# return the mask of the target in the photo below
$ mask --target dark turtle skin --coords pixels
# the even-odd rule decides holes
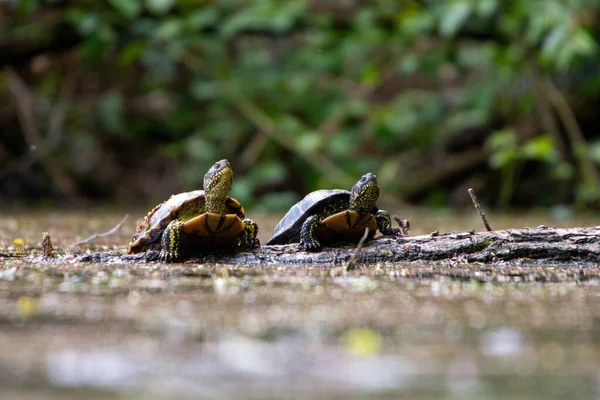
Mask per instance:
[[[251,249],[260,246],[257,238],[258,226],[254,221],[245,217],[244,209],[237,200],[228,196],[232,183],[233,174],[228,160],[221,160],[213,165],[204,177],[204,189],[174,195],[150,211],[138,226],[128,249],[128,253],[137,253],[148,250],[160,250],[159,260],[167,262],[180,261],[182,248],[207,249],[214,247],[226,250],[232,248]]]
[[[367,239],[372,239],[378,229],[384,235],[400,235],[400,229],[392,228],[390,215],[386,211],[377,209],[376,203],[379,196],[379,188],[375,174],[367,173],[361,177],[350,192],[345,190],[319,190],[308,194],[305,198],[294,205],[276,226],[273,236],[267,241],[266,245],[285,244],[299,242],[299,248],[309,251],[319,251],[322,247],[321,242],[333,243],[343,241],[356,242],[363,236],[366,228],[369,228]]]

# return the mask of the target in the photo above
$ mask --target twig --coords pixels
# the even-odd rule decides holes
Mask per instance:
[[[443,163],[436,168],[432,168],[426,173],[414,174],[414,178],[404,184],[402,193],[404,198],[409,198],[414,197],[430,189],[438,186],[441,182],[445,182],[450,178],[459,174],[463,173],[473,167],[486,162],[488,158],[487,154],[479,149],[466,150],[456,155],[446,157]]]
[[[546,132],[552,136],[554,146],[555,146],[558,152],[561,162],[567,159],[567,150],[563,142],[558,124],[552,112],[552,108],[548,99],[547,90],[546,86],[542,82],[542,78],[537,77],[536,73],[536,81],[534,94],[536,99],[536,105],[539,115],[542,127]]]
[[[53,257],[53,245],[51,239],[51,238],[48,232],[43,232],[42,235],[42,245],[43,255],[46,257]]]
[[[232,102],[245,117],[258,127],[265,134],[281,146],[302,157],[305,161],[331,181],[336,182],[344,187],[352,187],[355,182],[353,178],[348,175],[340,168],[333,163],[327,158],[317,153],[305,151],[294,144],[293,138],[280,131],[276,123],[265,113],[261,109],[251,102],[239,96],[233,95],[229,97]]]
[[[554,108],[563,125],[571,143],[575,151],[576,158],[579,162],[583,178],[587,183],[596,187],[600,184],[600,177],[592,161],[582,153],[585,149],[586,143],[585,139],[574,114],[566,99],[559,89],[553,83],[550,78],[546,78],[542,82],[544,90],[550,103]]]
[[[268,141],[268,136],[259,130],[251,139],[249,143],[245,148],[241,154],[239,158],[241,161],[243,166],[250,167],[254,165]]]
[[[128,217],[130,215],[126,214],[120,222],[110,230],[102,233],[94,234],[91,236],[87,238],[80,241],[74,243],[69,246],[71,247],[75,247],[88,243],[93,240],[97,238],[104,237],[111,235],[117,232],[122,226]]]
[[[347,118],[349,110],[349,101],[345,101],[332,111],[330,115],[320,123],[316,131],[321,133],[326,141],[330,140],[341,130],[340,128],[346,118]],[[354,82],[348,81],[341,81],[336,80],[332,83],[337,87],[342,87],[342,92],[345,92],[343,98],[357,100],[367,100],[370,95],[377,89],[377,85],[354,84]]]
[[[397,215],[393,215],[392,218],[396,221],[399,226],[400,231],[402,236],[408,236],[410,228],[410,223],[408,219],[401,220]]]
[[[358,243],[356,249],[348,263],[345,268],[346,271],[352,269],[357,255],[366,239],[367,239],[369,233],[369,229],[370,228],[366,227],[365,232]]]
[[[473,189],[469,188],[468,191],[470,195],[475,207],[479,214],[487,230],[488,231],[492,231],[492,229],[489,224],[485,214],[478,201],[474,193]]]
[[[10,68],[6,68],[8,79],[8,88],[15,101],[18,116],[23,132],[24,139],[32,151],[29,153],[39,159],[50,178],[63,195],[70,196],[74,195],[76,191],[75,185],[68,175],[64,173],[60,165],[49,152],[41,151],[45,143],[42,137],[36,118],[34,109],[35,103],[35,99],[29,88],[17,72]],[[55,109],[56,113],[53,117],[51,122],[53,131],[56,130],[62,121],[62,109]],[[53,133],[52,138],[57,137]]]

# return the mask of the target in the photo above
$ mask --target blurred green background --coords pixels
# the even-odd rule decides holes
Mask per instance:
[[[369,171],[377,174],[386,197],[438,208],[471,205],[466,189],[471,186],[487,205],[497,207],[545,207],[561,204],[578,209],[600,206],[600,139],[597,112],[600,101],[600,3],[596,0],[478,0],[432,1],[384,0],[373,2],[333,0],[205,0],[0,0],[0,191],[4,204],[54,204],[91,201],[152,205],[177,192],[200,188],[204,173],[214,161],[228,157],[236,171],[233,194],[249,208],[281,211],[313,189],[334,187],[350,188],[359,176]]]

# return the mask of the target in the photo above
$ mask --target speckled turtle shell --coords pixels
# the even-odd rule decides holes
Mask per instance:
[[[349,206],[351,192],[340,189],[330,189],[328,190],[318,190],[310,193],[293,206],[289,210],[277,225],[272,236],[266,243],[267,245],[284,244],[291,243],[299,241],[301,229],[304,222],[312,215],[320,213],[324,211],[330,206],[334,204],[342,204],[341,209],[347,209]]]
[[[205,213],[205,190],[196,190],[194,191],[186,192],[173,195],[167,200],[153,208],[145,217],[143,221],[139,221],[134,235],[129,245],[128,250],[129,253],[137,253],[149,250],[161,250],[161,235],[172,220],[178,219],[186,221]],[[231,214],[235,214],[239,219],[243,219],[245,215],[243,208],[239,202],[234,198],[228,197],[226,201],[226,205]],[[202,231],[208,231],[201,233],[211,234],[212,225],[212,218],[206,218],[207,224],[203,226],[194,225],[194,229]],[[238,236],[240,232],[234,229],[229,230],[223,229],[220,235],[226,237],[230,235],[234,237]]]

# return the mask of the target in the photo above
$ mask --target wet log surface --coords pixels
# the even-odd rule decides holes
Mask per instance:
[[[312,253],[298,250],[297,245],[265,246],[252,251],[229,254],[197,254],[186,258],[185,262],[203,263],[243,264],[247,265],[266,264],[302,264],[327,266],[346,265],[356,252],[355,264],[397,263],[411,261],[441,261],[476,262],[491,263],[499,261],[530,261],[555,263],[597,263],[600,258],[600,227],[558,229],[542,226],[537,228],[511,229],[487,232],[461,232],[432,234],[419,236],[385,237],[377,238],[367,243],[358,251],[355,246],[326,247],[320,252]],[[112,252],[100,252],[81,255],[71,255],[70,260],[76,262],[97,262],[120,263],[157,261],[159,252],[152,251],[133,255],[125,255]],[[57,257],[61,262],[66,260],[62,257]]]

